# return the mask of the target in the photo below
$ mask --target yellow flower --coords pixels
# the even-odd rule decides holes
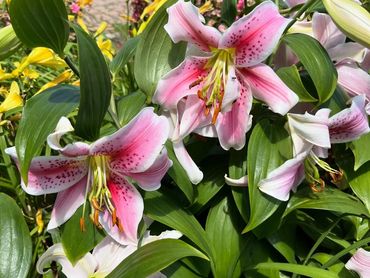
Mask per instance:
[[[93,1],[94,0],[78,0],[78,3],[81,8],[85,7],[87,5],[91,5]]]
[[[6,95],[5,100],[1,103],[0,108],[0,113],[3,113],[8,111],[14,108],[21,106],[23,106],[23,100],[21,96],[20,95],[20,91],[19,87],[17,83],[13,81],[11,84],[10,90],[8,94]]]
[[[38,94],[43,91],[47,89],[55,86],[61,83],[70,79],[73,75],[72,71],[71,70],[67,70],[63,72],[53,80],[49,82],[42,86],[38,92],[35,94]]]
[[[12,73],[8,73],[4,71],[1,67],[0,65],[0,81],[6,80],[14,78],[14,75]]]
[[[101,22],[94,35],[94,37],[98,37],[100,35],[106,30],[107,26],[107,22],[103,21],[104,22]]]
[[[104,40],[104,37],[101,35],[97,37],[97,44],[104,56],[105,56],[111,61],[113,58],[114,51],[112,47],[112,43],[111,40],[107,39],[108,40]]]

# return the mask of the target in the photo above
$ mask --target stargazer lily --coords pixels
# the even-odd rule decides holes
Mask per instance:
[[[125,244],[137,241],[137,228],[143,214],[143,201],[140,194],[130,181],[134,179],[143,190],[155,190],[159,188],[161,179],[172,164],[163,146],[168,137],[169,131],[168,122],[164,116],[158,116],[153,112],[153,108],[145,108],[127,125],[111,135],[103,137],[90,145],[80,142],[73,143],[63,147],[58,143],[62,135],[74,129],[66,118],[62,118],[57,127],[56,131],[47,138],[50,147],[59,151],[63,156],[37,157],[32,160],[28,175],[28,184],[26,185],[22,182],[22,187],[28,194],[35,195],[58,193],[48,226],[49,230],[59,226],[69,219],[82,204],[89,200],[92,211],[92,219],[97,226],[103,226],[106,231],[120,243]],[[17,158],[15,147],[6,149],[7,154],[11,155],[16,162]],[[81,219],[81,229],[84,229],[83,217]]]
[[[345,265],[345,267],[349,270],[355,271],[359,276],[361,278],[365,278],[370,277],[370,252],[362,248],[359,248],[355,253]]]
[[[62,267],[62,272],[69,278],[102,278],[107,276],[126,258],[134,252],[140,247],[154,241],[164,239],[178,239],[183,235],[175,230],[170,231],[166,231],[157,236],[151,236],[148,231],[144,236],[139,245],[138,243],[129,245],[122,245],[118,243],[109,236],[102,240],[94,249],[92,253],[89,252],[74,265],[69,261],[61,243],[55,244],[49,248],[47,250],[39,259],[36,266],[37,271],[41,274],[47,273],[48,271],[44,272],[44,268],[53,261],[59,263]],[[154,275],[150,277],[165,277],[165,276]]]
[[[284,115],[298,102],[298,97],[279,78],[271,68],[262,63],[273,51],[289,21],[279,14],[277,6],[272,1],[266,1],[257,6],[252,12],[236,21],[222,35],[217,29],[203,24],[204,20],[199,11],[192,3],[181,0],[168,9],[169,19],[165,27],[173,42],[185,41],[189,43],[189,50],[185,61],[166,75],[159,83],[153,98],[153,102],[160,104],[164,110],[169,111],[174,118],[175,130],[172,138],[176,155],[192,182],[196,184],[202,179],[203,175],[186,151],[182,142],[183,138],[193,132],[209,137],[218,137],[221,145],[226,150],[233,148],[239,150],[245,145],[245,135],[251,126],[252,116],[249,115],[252,104],[252,96],[264,102],[275,112]]]
[[[331,146],[332,143],[342,143],[349,142],[358,138],[362,135],[369,132],[368,118],[365,109],[365,95],[353,98],[351,107],[347,108],[340,112],[329,118],[330,109],[320,109],[315,116],[307,113],[303,115],[295,114],[288,114],[288,120],[289,130],[293,144],[293,151],[294,157],[269,173],[265,179],[261,180],[258,186],[261,191],[273,197],[283,201],[289,200],[289,190],[294,190],[305,178],[310,183],[313,190],[318,190],[317,185],[323,187],[325,182],[321,179],[316,166],[317,165],[332,176],[334,180],[341,176],[341,172],[332,168],[324,161],[319,158],[327,158],[327,151]]]

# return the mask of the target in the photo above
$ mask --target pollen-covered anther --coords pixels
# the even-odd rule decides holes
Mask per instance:
[[[102,212],[103,210],[97,200],[97,198],[93,197],[95,198],[92,198],[91,202],[94,209],[98,211]]]
[[[329,174],[331,177],[331,181],[333,184],[337,184],[341,182],[343,179],[344,173],[342,169],[338,169],[340,170],[335,172],[330,172]]]
[[[324,180],[320,178],[309,185],[312,191],[316,193],[321,192],[323,192],[325,188],[325,184]]]
[[[81,232],[85,232],[86,230],[85,222],[83,217],[81,217],[79,222],[80,224],[80,230]]]
[[[204,79],[203,77],[198,77],[198,79],[193,82],[189,85],[189,89],[191,89],[196,86],[200,84]],[[198,92],[198,97],[200,93],[201,93],[199,89]]]

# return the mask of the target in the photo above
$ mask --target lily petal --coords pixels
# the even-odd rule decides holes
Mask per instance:
[[[223,98],[221,111],[223,112],[227,112],[231,110],[232,105],[235,100],[237,100],[240,95],[241,85],[236,76],[235,68],[231,65],[228,70],[228,76],[226,84],[225,93]]]
[[[145,234],[143,239],[142,242],[142,246],[155,241],[163,239],[180,239],[178,238],[182,237],[182,233],[176,230],[167,230],[158,235],[150,235],[150,233],[149,232]]]
[[[280,166],[269,173],[266,179],[260,181],[258,185],[259,189],[263,192],[273,197],[282,201],[287,201],[289,198],[289,194],[290,190],[294,190],[304,179],[304,160],[307,156],[309,152],[304,152],[287,161]]]
[[[184,169],[188,176],[190,180],[193,184],[198,184],[203,178],[203,174],[198,167],[194,162],[186,150],[182,141],[178,141],[173,143],[173,146],[175,154],[179,162]]]
[[[343,61],[348,61],[348,60],[353,62],[362,63],[366,57],[367,49],[361,45],[357,43],[351,42],[346,42],[348,43],[339,44],[334,47],[327,50],[329,55],[331,59],[337,63],[339,63]]]
[[[239,187],[247,187],[248,185],[248,177],[247,175],[240,177],[242,178],[237,179],[233,179],[227,176],[227,174],[224,175],[225,181],[225,182],[227,185]]]
[[[169,18],[167,23],[164,27],[167,32],[171,38],[175,43],[182,41],[186,41],[198,46],[202,50],[206,51],[210,51],[212,47],[217,48],[219,40],[222,37],[219,31],[213,27],[207,26],[202,23],[204,19],[200,13],[198,8],[194,6],[191,2],[185,2],[181,0],[169,8],[167,10]]]
[[[313,13],[312,22],[312,27],[315,39],[316,38],[327,50],[337,45],[345,42],[346,37],[337,27],[334,23],[329,15],[321,13]]]
[[[159,116],[154,113],[152,107],[148,107],[143,109],[139,114],[124,127],[110,136],[103,137],[91,145],[90,152],[91,155],[105,155],[110,156],[111,160],[110,165],[112,171],[130,173],[136,173],[145,171],[154,163],[162,149],[169,135],[169,124],[167,119],[163,116]]]
[[[354,271],[359,274],[360,278],[365,278],[370,277],[370,252],[360,248],[355,253],[345,265],[346,269]]]
[[[240,77],[244,79],[245,83],[249,85],[252,91],[253,96],[262,101],[266,103],[271,109],[274,112],[284,115],[293,107],[297,104],[299,99],[297,95],[290,89],[284,83],[271,68],[263,64],[260,64],[250,68],[243,69],[239,68]]]
[[[352,103],[350,108],[345,109],[335,115],[329,119],[329,127],[330,139],[332,143],[340,143],[349,142],[358,138],[362,135],[369,132],[369,126],[368,119],[365,108],[365,95],[360,95],[362,96],[357,96],[352,99]]]
[[[227,29],[223,35],[218,48],[235,48],[235,65],[239,67],[250,67],[259,64],[268,57],[276,46],[284,30],[290,21],[281,16],[276,5],[270,1],[264,1],[253,10],[252,12],[236,21]]]
[[[289,7],[293,7],[300,4],[304,4],[306,1],[307,0],[284,0],[287,4]]]
[[[47,230],[50,230],[58,227],[67,221],[85,201],[85,193],[87,189],[87,178],[83,178],[80,182],[69,188],[64,191],[58,193],[51,215],[51,218],[48,225]]]
[[[246,139],[246,133],[250,128],[252,124],[252,115],[251,117],[250,112],[252,105],[252,96],[250,90],[244,87],[240,87],[241,91],[240,96],[237,100],[232,106],[231,111],[225,113],[221,112],[218,117],[215,125],[220,143],[223,149],[228,150],[232,147],[237,150],[243,149]]]
[[[76,184],[87,175],[88,167],[86,157],[79,157],[75,158],[59,156],[51,156],[49,157],[34,157],[31,163],[28,174],[28,184],[26,185],[22,182],[22,187],[25,192],[32,195],[41,195],[63,191]],[[15,147],[5,149],[6,153],[11,156],[14,161],[18,164],[18,161]]]
[[[200,80],[208,74],[208,70],[205,70],[204,68],[209,58],[197,57],[190,57],[185,59],[179,66],[172,70],[159,81],[157,87],[156,91],[153,97],[153,102],[159,104],[163,107],[168,110],[175,109],[179,101],[186,96],[191,95],[196,95],[198,90],[200,89],[201,84]]]
[[[94,257],[91,253],[87,253],[83,258],[79,260],[74,267],[67,258],[61,243],[57,243],[46,250],[46,252],[41,256],[37,262],[36,267],[37,271],[41,274],[45,274],[44,270],[43,270],[45,266],[54,261],[58,262],[62,267],[62,271],[68,278],[72,277],[77,278],[84,278],[92,276],[97,266],[97,263]]]
[[[370,99],[370,75],[366,72],[360,68],[354,63],[347,63],[341,64],[336,66],[338,74],[338,84],[346,91],[352,96],[364,94]]]
[[[161,180],[172,165],[172,161],[168,157],[166,149],[163,150],[157,159],[152,166],[145,171],[140,173],[132,173],[128,175],[136,181],[137,181],[139,186],[143,189],[149,191],[153,191],[159,189],[161,185]]]

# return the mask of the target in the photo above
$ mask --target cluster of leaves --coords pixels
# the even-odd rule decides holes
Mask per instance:
[[[253,108],[254,122],[243,150],[224,152],[216,140],[192,135],[187,138],[186,145],[192,157],[204,172],[204,181],[194,186],[177,160],[171,145],[167,143],[167,149],[173,164],[159,191],[143,193],[145,208],[144,214],[155,221],[151,228],[153,232],[171,228],[179,231],[185,236],[180,240],[161,240],[144,246],[125,259],[108,277],[142,277],[160,271],[170,277],[280,277],[286,275],[316,277],[356,277],[343,266],[357,248],[367,245],[370,241],[369,219],[370,215],[370,152],[368,148],[370,136],[366,135],[347,145],[337,145],[330,154],[331,163],[345,172],[345,178],[339,187],[327,180],[328,185],[323,192],[314,192],[304,183],[288,202],[281,202],[260,192],[257,185],[271,171],[291,157],[291,140],[284,126],[285,118],[275,114],[259,103],[255,103]],[[173,4],[174,0],[167,1],[155,14],[141,35],[128,40],[110,63],[104,57],[94,39],[76,24],[68,24],[64,1],[28,0],[13,0],[10,9],[11,21],[18,37],[27,48],[48,47],[65,59],[79,77],[81,86],[59,85],[34,96],[26,89],[26,102],[19,125],[12,130],[0,130],[0,151],[14,143],[17,147],[22,178],[26,179],[29,166],[33,156],[52,152],[45,145],[46,138],[54,129],[61,116],[69,116],[74,122],[76,136],[90,142],[125,125],[145,106],[149,104],[159,80],[183,60],[186,48],[184,43],[174,44],[163,28],[167,21],[166,8]],[[102,240],[103,234],[86,218],[86,232],[81,233],[79,223],[81,209],[59,230],[50,235],[43,229],[43,223],[48,221],[54,197],[27,197],[19,187],[20,179],[8,156],[2,153],[0,187],[0,222],[0,277],[36,277],[34,266],[37,259],[52,243],[61,242],[71,262],[75,262]],[[337,73],[326,51],[315,39],[303,34],[286,34],[281,38],[299,58],[300,64],[278,69],[278,75],[299,97],[301,102],[310,102],[322,107],[328,107],[335,112],[346,107],[347,96],[337,85]],[[236,1],[222,1],[222,23],[231,24],[236,16]],[[224,173],[236,179],[248,174],[248,188],[234,188],[224,184]],[[78,53],[65,51],[75,36]],[[309,11],[324,10],[320,0]],[[246,12],[253,8],[246,6]],[[79,64],[78,71],[73,64]]]

